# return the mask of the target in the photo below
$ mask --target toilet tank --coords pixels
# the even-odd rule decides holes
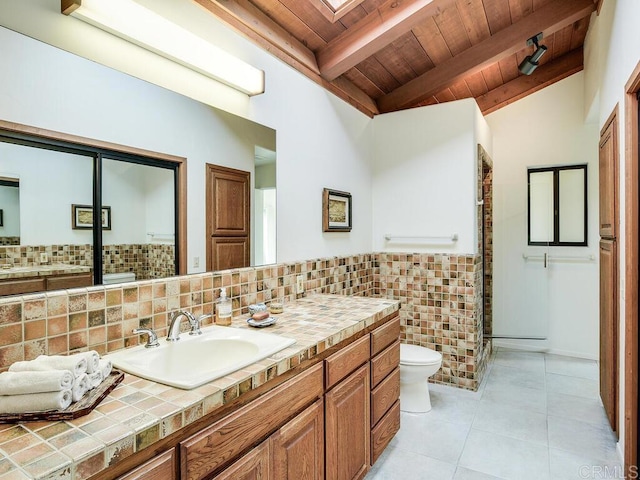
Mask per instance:
[[[112,284],[117,284],[129,282],[133,282],[136,280],[135,273],[131,272],[126,272],[122,273],[112,273],[103,275],[103,284],[107,285]]]

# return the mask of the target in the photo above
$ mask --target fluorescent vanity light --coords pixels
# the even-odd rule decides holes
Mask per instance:
[[[130,0],[62,0],[62,13],[70,15],[164,57],[249,95],[264,94],[264,72],[239,59],[159,15]]]

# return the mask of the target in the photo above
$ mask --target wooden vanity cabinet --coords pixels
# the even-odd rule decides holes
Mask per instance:
[[[371,425],[371,444],[370,449],[371,453],[370,464],[373,465],[400,428],[400,410],[399,406],[400,380],[399,364],[400,358],[400,343],[399,339],[400,331],[399,316],[371,333]]]
[[[193,434],[176,440],[171,449],[118,478],[122,480],[149,480],[158,478],[170,480],[347,480],[362,479],[398,430],[400,422],[399,398],[399,320],[397,314],[393,319],[270,390]]]
[[[369,469],[370,404],[369,367],[368,361],[370,357],[369,337],[368,334],[325,360],[325,378],[329,389],[325,394],[326,475],[327,479],[343,480],[362,479]]]
[[[176,450],[173,448],[144,463],[122,476],[118,477],[118,480],[155,480],[159,479],[166,480],[177,480],[176,473]]]
[[[208,477],[213,473],[268,436],[283,425],[289,418],[323,395],[323,371],[321,363],[301,373],[226,417],[180,443],[181,480],[200,480]]]

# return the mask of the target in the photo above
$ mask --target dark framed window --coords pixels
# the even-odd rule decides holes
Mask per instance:
[[[537,246],[587,246],[588,222],[587,193],[587,164],[576,165],[545,167],[528,169],[528,245]]]

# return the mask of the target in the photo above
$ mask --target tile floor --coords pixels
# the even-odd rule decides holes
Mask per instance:
[[[401,428],[365,480],[525,480],[622,479],[622,468],[616,449],[616,439],[609,426],[598,393],[598,364],[594,361],[541,353],[526,352],[497,348],[494,353],[482,384],[477,393],[440,385],[430,385],[433,410],[426,414],[401,414]]]

